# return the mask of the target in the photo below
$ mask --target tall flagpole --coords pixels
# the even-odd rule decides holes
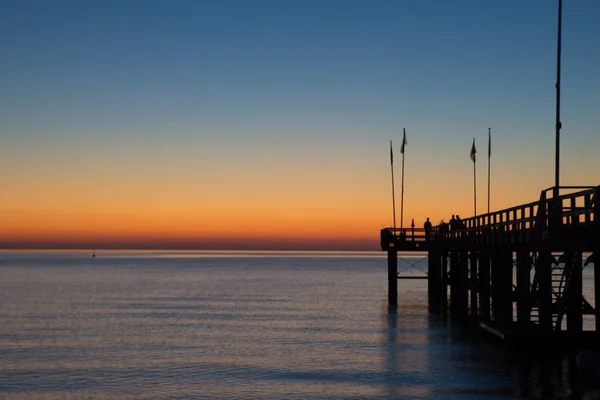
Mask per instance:
[[[394,236],[396,233],[396,213],[395,192],[394,176],[393,159],[393,151],[392,142],[390,139],[390,155],[391,167],[392,189],[393,213],[393,218]]]
[[[401,147],[402,161],[402,174],[401,195],[401,229],[403,229],[403,209],[404,187],[404,165],[405,155],[406,137],[405,128],[403,128],[403,139]]]
[[[556,126],[555,124],[556,132],[555,159],[555,183],[554,196],[557,197],[560,183],[559,177],[560,165],[560,131],[561,127],[560,114],[560,105],[561,61],[561,46],[562,4],[562,0],[559,0],[558,5],[558,27],[557,50],[557,69],[556,92]]]
[[[474,176],[474,216],[476,216],[477,215],[476,210],[476,155],[475,140],[473,137],[473,142],[471,151],[470,155],[472,162],[473,160]]]
[[[488,215],[490,212],[490,173],[491,153],[491,128],[488,128],[489,139],[488,144],[488,205],[487,209]]]
[[[473,164],[474,166],[474,216],[477,216],[476,207],[476,162],[475,160]]]

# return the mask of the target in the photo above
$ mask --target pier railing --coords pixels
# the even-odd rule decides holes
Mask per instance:
[[[381,231],[381,245],[384,250],[394,246],[399,250],[426,250],[433,244],[455,243],[473,245],[523,244],[534,241],[558,239],[566,234],[573,234],[575,228],[584,228],[578,231],[587,235],[589,229],[600,229],[600,186],[563,186],[558,189],[554,187],[542,190],[539,201],[537,201],[461,220],[460,225],[440,224],[429,229],[415,228],[405,230],[386,228]]]
[[[416,251],[427,251],[426,244],[431,238],[431,230],[426,230],[423,228],[412,227],[408,229],[396,228],[385,228],[381,230],[381,243],[382,249],[386,250],[390,247],[395,247],[399,250]]]

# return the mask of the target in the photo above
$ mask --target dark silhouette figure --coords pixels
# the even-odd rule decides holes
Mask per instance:
[[[443,220],[441,220],[439,226],[439,230],[438,235],[435,236],[437,237],[443,237],[448,231],[448,224]]]
[[[456,220],[455,215],[452,215],[452,216],[449,222],[450,227],[450,231],[455,231],[457,228],[456,224]]]
[[[430,238],[430,234],[432,226],[431,222],[430,222],[428,217],[425,223],[424,222],[425,236],[425,240],[429,240]]]

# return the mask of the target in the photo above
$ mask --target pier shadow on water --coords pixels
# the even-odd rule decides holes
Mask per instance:
[[[578,369],[575,362],[576,353],[556,354],[549,350],[546,354],[530,355],[505,349],[489,342],[480,336],[477,327],[470,323],[452,321],[447,315],[429,313],[426,307],[416,303],[407,302],[396,307],[384,305],[385,336],[381,339],[385,342],[386,376],[389,398],[476,399],[600,399],[600,379],[583,375]]]

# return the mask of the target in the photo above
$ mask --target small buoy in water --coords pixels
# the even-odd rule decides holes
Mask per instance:
[[[600,374],[600,354],[593,350],[587,349],[580,352],[576,357],[576,364],[579,369],[583,372],[593,374]]]

